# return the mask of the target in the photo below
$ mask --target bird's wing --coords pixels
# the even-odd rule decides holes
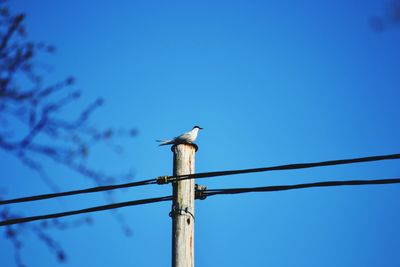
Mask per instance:
[[[181,135],[177,137],[176,136],[174,140],[180,142],[184,142],[190,139],[191,137],[191,132],[186,132],[188,133],[181,134]]]

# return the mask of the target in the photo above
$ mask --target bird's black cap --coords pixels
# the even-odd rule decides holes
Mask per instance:
[[[200,128],[202,127],[196,125],[197,126],[192,127],[194,128],[192,129],[197,128],[201,130],[204,128]]]

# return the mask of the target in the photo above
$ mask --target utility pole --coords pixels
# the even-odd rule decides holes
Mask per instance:
[[[194,179],[189,179],[173,182],[173,201],[171,214],[172,220],[172,267],[194,267],[194,224],[195,220],[194,215],[195,189],[195,184]],[[195,153],[198,148],[196,144],[175,144],[171,149],[174,155],[173,160],[173,175],[179,175],[194,174],[195,170]]]

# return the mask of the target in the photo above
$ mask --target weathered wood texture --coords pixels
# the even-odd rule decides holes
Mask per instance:
[[[194,179],[189,179],[187,180],[179,181],[173,183],[173,204],[171,213],[173,222],[172,229],[173,234],[172,239],[172,267],[194,267],[194,261],[194,199],[195,195],[194,190]],[[174,154],[173,167],[173,171],[174,175],[194,174],[195,170],[195,154],[197,146],[189,144],[179,144],[172,147],[172,150]]]

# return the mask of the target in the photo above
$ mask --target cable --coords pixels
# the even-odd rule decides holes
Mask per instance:
[[[25,202],[34,201],[58,197],[75,195],[80,194],[98,192],[111,190],[132,187],[154,184],[158,183],[156,179],[151,179],[135,182],[127,183],[114,185],[102,186],[78,190],[69,191],[57,193],[44,194],[40,195],[24,197],[0,201],[0,205]]]
[[[44,215],[34,216],[30,217],[18,218],[9,219],[9,220],[0,221],[0,227],[5,226],[22,223],[46,219],[58,218],[61,217],[74,215],[92,212],[102,211],[112,209],[124,207],[128,206],[132,206],[152,203],[159,202],[168,201],[172,200],[172,196],[167,196],[163,197],[153,198],[125,202],[115,203],[101,206],[97,206],[89,208],[83,209],[64,212]]]
[[[225,171],[210,172],[193,174],[187,175],[173,176],[169,176],[170,181],[176,181],[189,179],[200,178],[206,178],[211,177],[233,175],[247,173],[265,172],[269,171],[288,170],[300,169],[327,166],[340,165],[357,163],[366,162],[386,160],[395,159],[400,159],[400,154],[390,154],[388,155],[374,156],[357,158],[337,160],[324,161],[320,162],[308,163],[304,163],[292,164],[258,168],[237,170]]]
[[[289,190],[309,188],[318,187],[343,186],[367,185],[390,184],[396,184],[400,183],[400,178],[394,178],[390,179],[366,180],[333,181],[321,182],[299,184],[291,185],[267,186],[263,187],[243,188],[219,189],[208,189],[203,191],[202,194],[205,196],[223,195],[230,194],[239,194],[253,192],[268,192]]]
[[[169,182],[198,178],[198,179],[205,178],[240,174],[272,171],[300,169],[318,167],[338,165],[385,160],[400,159],[400,154],[391,154],[385,155],[346,159],[325,161],[312,163],[301,163],[259,168],[236,170],[225,171],[207,172],[187,175],[171,176],[163,176],[156,179],[152,179],[129,183],[95,187],[86,189],[69,191],[65,192],[47,194],[24,197],[0,201],[0,205],[33,201],[80,194],[98,192],[124,188],[148,185],[159,183],[160,184],[165,184]]]
[[[202,190],[202,194],[206,196],[237,194],[253,192],[266,192],[290,190],[307,188],[318,187],[341,186],[371,185],[384,184],[396,184],[400,183],[400,178],[394,178],[390,179],[366,180],[335,181],[309,183],[290,185],[271,186],[247,188],[241,188]],[[78,210],[59,213],[12,219],[1,221],[0,226],[4,226],[40,220],[56,218],[92,212],[101,211],[118,208],[158,202],[170,201],[174,198],[171,196],[166,196],[164,197],[154,198],[131,201],[111,204]]]

